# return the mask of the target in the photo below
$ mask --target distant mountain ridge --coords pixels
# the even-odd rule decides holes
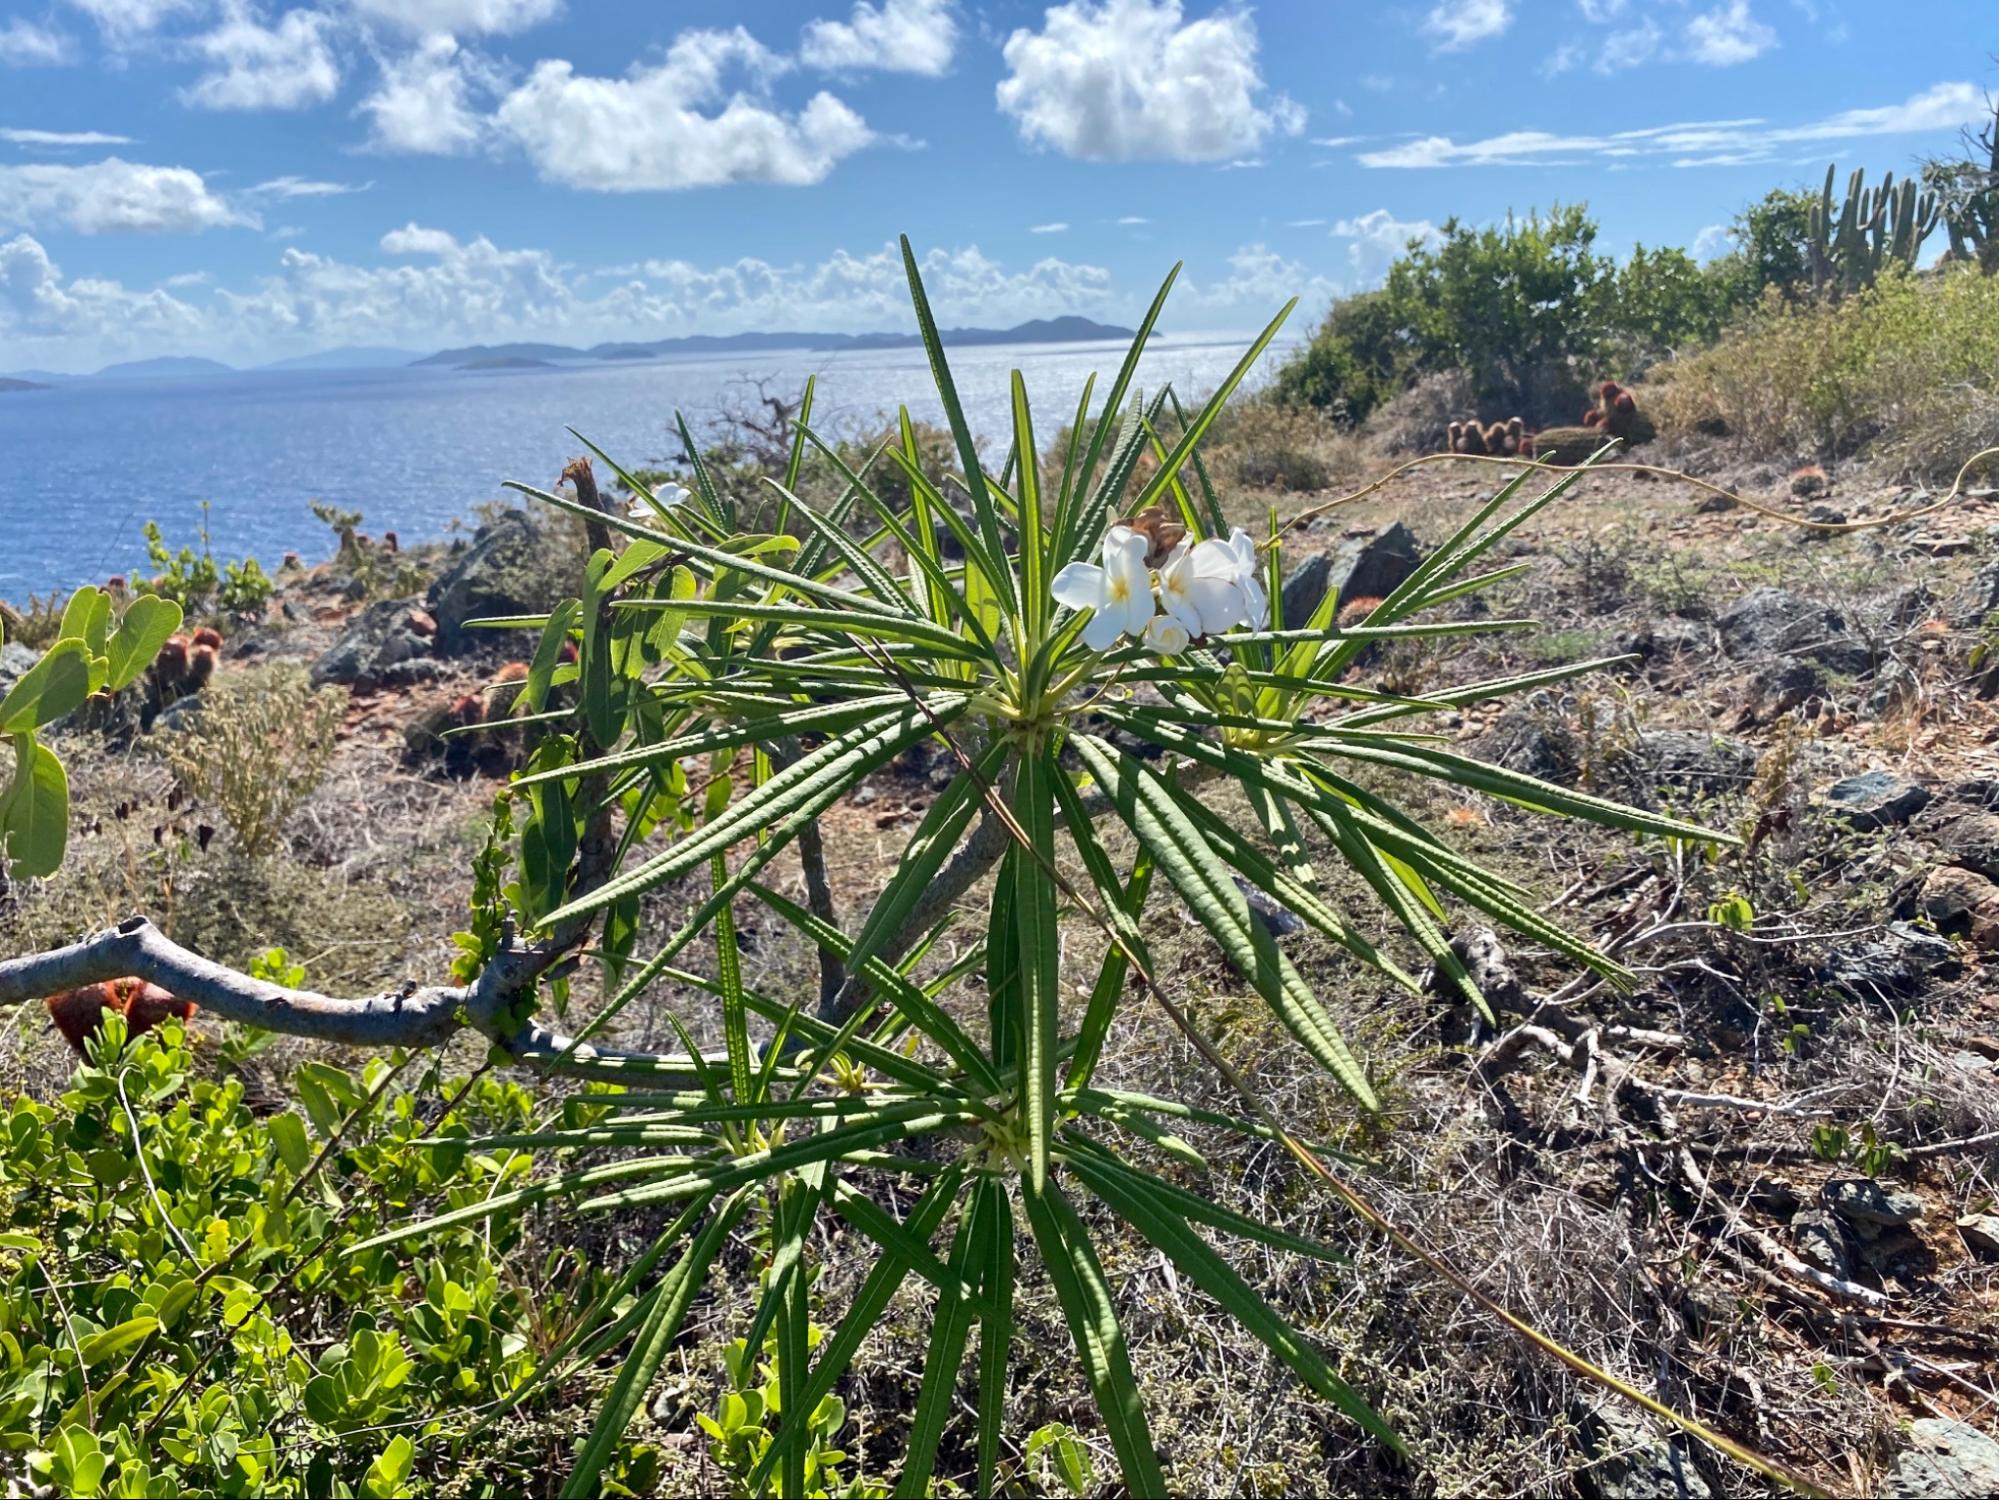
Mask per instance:
[[[533,359],[551,362],[591,360],[624,361],[687,354],[716,354],[797,349],[815,353],[921,347],[916,334],[876,333],[857,335],[777,331],[683,336],[651,341],[623,341],[584,348],[540,343],[477,345],[443,350],[412,362],[416,365],[457,367],[497,359]],[[1075,316],[1030,320],[1008,329],[962,328],[943,330],[940,336],[947,345],[968,346],[1016,343],[1055,343],[1131,339],[1135,330]]]
[[[0,393],[50,389],[47,383],[12,377],[0,377]]]
[[[914,333],[835,334],[794,331],[754,331],[727,335],[686,335],[651,341],[612,341],[585,348],[549,343],[518,342],[450,348],[425,355],[390,346],[346,346],[280,359],[251,368],[257,372],[433,367],[522,368],[523,362],[560,363],[635,361],[673,356],[797,350],[814,353],[919,348],[922,340]],[[940,336],[947,345],[962,347],[1015,343],[1040,344],[1132,339],[1135,330],[1072,315],[1032,320],[1004,329],[968,327],[943,330]],[[185,356],[166,356],[109,365],[89,375],[74,376],[36,370],[17,371],[6,377],[37,385],[81,380],[195,377],[247,372],[213,359]]]

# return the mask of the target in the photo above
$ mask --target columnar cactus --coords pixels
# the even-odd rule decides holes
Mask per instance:
[[[1809,245],[1815,289],[1842,295],[1873,285],[1884,265],[1895,261],[1913,270],[1922,244],[1941,219],[1941,209],[1934,194],[1920,194],[1913,178],[1897,183],[1891,172],[1877,189],[1864,189],[1864,169],[1855,169],[1835,219],[1833,189],[1836,167],[1829,166],[1821,196],[1809,211]]]

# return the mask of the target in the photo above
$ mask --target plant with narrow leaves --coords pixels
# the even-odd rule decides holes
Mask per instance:
[[[541,629],[522,714],[546,734],[514,788],[520,878],[506,889],[512,918],[532,930],[603,919],[601,951],[628,970],[567,1061],[630,1091],[590,1100],[593,1115],[471,1147],[627,1153],[396,1227],[372,1244],[464,1230],[558,1196],[583,1212],[671,1211],[677,1215],[629,1274],[629,1307],[579,1338],[631,1345],[565,1493],[592,1493],[730,1233],[756,1209],[769,1227],[763,1289],[744,1349],[775,1340],[776,1423],[747,1480],[751,1492],[805,1493],[813,1414],[835,1389],[898,1288],[914,1277],[935,1289],[934,1321],[896,1493],[924,1494],[977,1332],[976,1488],[991,1493],[1000,1454],[1022,1243],[1041,1257],[1128,1489],[1167,1492],[1109,1280],[1078,1200],[1092,1198],[1218,1302],[1311,1389],[1391,1447],[1396,1436],[1314,1343],[1250,1287],[1208,1238],[1223,1235],[1326,1261],[1335,1252],[1190,1192],[1126,1152],[1123,1133],[1190,1151],[1170,1134],[1184,1120],[1271,1138],[1270,1124],[1101,1085],[1094,1076],[1132,975],[1152,989],[1144,913],[1150,892],[1169,886],[1296,1041],[1368,1112],[1379,1108],[1374,1083],[1313,988],[1250,911],[1244,884],[1266,893],[1395,986],[1420,984],[1331,894],[1307,844],[1350,866],[1433,966],[1489,1017],[1488,1005],[1446,938],[1448,900],[1622,984],[1620,966],[1538,913],[1531,892],[1469,858],[1370,784],[1384,770],[1641,835],[1710,841],[1710,832],[1462,757],[1409,726],[1422,715],[1580,677],[1601,663],[1582,662],[1418,699],[1370,690],[1346,679],[1370,643],[1528,628],[1528,620],[1420,618],[1517,573],[1484,560],[1575,476],[1525,501],[1521,472],[1356,625],[1340,628],[1332,595],[1306,620],[1282,619],[1282,549],[1275,525],[1260,542],[1230,527],[1197,450],[1219,411],[1277,334],[1281,313],[1198,413],[1133,383],[1170,276],[1100,407],[1086,385],[1064,450],[1044,474],[1024,384],[1014,376],[1012,446],[994,467],[973,442],[907,242],[907,276],[970,503],[955,506],[919,464],[912,426],[856,468],[801,415],[787,473],[771,481],[786,533],[748,534],[685,436],[690,492],[668,503],[622,469],[634,514],[517,486],[627,540],[592,557],[582,597],[549,617],[491,622]],[[940,740],[960,767],[911,835],[884,890],[850,931],[778,893],[764,874],[816,818],[902,750]],[[661,980],[715,997],[726,1051],[647,1060],[589,1052],[585,1038]],[[736,948],[734,904],[757,900],[833,959],[847,978],[820,1014],[750,984]],[[1003,831],[982,942],[934,975],[918,967],[939,933],[929,893],[991,826]],[[830,1335],[811,1350],[808,1251],[815,1225],[833,1218],[872,1245],[875,1259]],[[1066,901],[1102,930],[1106,944],[1080,1017],[1062,1006],[1058,912]],[[639,931],[644,894],[705,873],[708,893],[667,937]],[[807,444],[832,463],[840,493],[816,502],[795,489]],[[612,860],[586,880],[579,852],[608,813],[623,819]],[[918,1175],[928,1185],[900,1217],[867,1187],[882,1174]],[[984,973],[983,1024],[946,1002],[975,971]],[[1236,786],[1254,815],[1241,827],[1199,782]],[[1138,852],[1121,871],[1098,821],[1123,823]],[[885,466],[907,483],[907,505],[887,503],[870,475]],[[711,975],[681,959],[707,933],[719,958]],[[544,709],[562,683],[575,684],[573,709]]]
[[[86,585],[75,592],[65,608],[54,644],[0,698],[0,737],[9,741],[13,754],[12,774],[0,782],[0,875],[17,880],[50,876],[61,866],[67,845],[69,806],[68,775],[59,756],[44,740],[41,733],[75,711],[91,696],[117,694],[136,682],[183,620],[179,603],[151,594],[134,598],[120,610],[107,591]]]

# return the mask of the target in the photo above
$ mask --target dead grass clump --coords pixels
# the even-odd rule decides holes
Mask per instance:
[[[199,802],[213,808],[227,823],[244,852],[254,859],[274,852],[293,813],[319,782],[333,758],[348,695],[343,687],[311,688],[305,670],[289,663],[249,668],[220,681],[203,694],[199,710],[159,736],[159,747],[184,789]]]

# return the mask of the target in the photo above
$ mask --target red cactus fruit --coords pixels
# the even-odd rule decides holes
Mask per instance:
[[[86,1041],[100,1030],[104,1013],[115,1010],[127,1018],[128,1034],[135,1037],[155,1028],[170,1017],[185,1021],[195,1014],[197,1007],[150,983],[130,977],[87,986],[50,997],[45,1002],[57,1030],[80,1057],[86,1055]]]

